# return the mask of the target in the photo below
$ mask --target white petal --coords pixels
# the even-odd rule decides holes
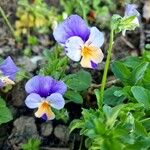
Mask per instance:
[[[82,39],[81,38],[77,36],[74,36],[70,38],[66,41],[65,46],[66,55],[71,59],[74,61],[79,61],[81,57],[81,50],[84,43]]]
[[[100,32],[96,27],[92,27],[90,30],[90,34],[89,38],[86,42],[85,44],[89,46],[93,46],[99,48],[103,45],[104,41],[104,33]]]
[[[54,108],[59,110],[63,108],[65,104],[65,103],[64,99],[60,93],[54,93],[52,94],[46,98],[47,101],[48,99],[50,103],[50,107],[51,106]]]
[[[138,26],[140,26],[139,19],[136,17],[133,21],[133,23],[137,25]]]
[[[37,108],[41,102],[41,99],[43,98],[39,97],[41,96],[35,93],[30,93],[32,94],[28,95],[25,101],[25,103],[29,109],[30,108],[33,109],[33,108]]]

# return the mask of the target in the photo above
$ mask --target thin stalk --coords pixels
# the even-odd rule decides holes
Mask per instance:
[[[108,52],[107,56],[105,66],[103,75],[102,80],[100,92],[100,98],[98,104],[98,106],[100,109],[103,103],[104,91],[106,83],[108,70],[109,68],[111,56],[113,45],[114,31],[112,30],[111,29],[110,38],[108,51],[107,54]]]
[[[7,17],[1,6],[0,7],[0,12],[2,16],[9,28],[12,33],[12,34],[15,38],[15,32],[8,19],[7,18]]]
[[[82,135],[80,144],[79,149],[80,150],[82,150],[83,140],[83,135]]]

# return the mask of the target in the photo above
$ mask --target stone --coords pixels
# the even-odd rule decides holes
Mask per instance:
[[[57,138],[63,142],[67,143],[69,140],[69,131],[67,127],[63,125],[57,125],[54,130],[54,134]]]
[[[50,136],[53,130],[53,127],[51,122],[45,122],[41,124],[41,135],[44,136]]]
[[[17,63],[17,64],[21,66],[26,70],[29,72],[33,72],[37,67],[37,65],[33,63],[32,62],[29,57],[19,57]]]
[[[18,149],[23,143],[25,143],[31,138],[36,139],[40,139],[39,135],[37,131],[37,128],[35,123],[35,119],[32,117],[24,116],[22,116],[18,118],[14,121],[14,124],[13,122],[14,127],[11,134],[8,138],[8,142],[10,146],[18,145]]]

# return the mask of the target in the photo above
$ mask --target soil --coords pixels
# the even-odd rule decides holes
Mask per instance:
[[[71,120],[75,118],[79,118],[81,114],[81,106],[76,104],[70,103],[65,106],[69,112],[70,118],[69,122],[65,124],[64,122],[53,120],[55,121],[44,122],[43,120],[35,118],[33,110],[28,109],[25,105],[24,102],[26,95],[24,87],[26,80],[24,80],[14,86],[8,93],[0,92],[0,95],[5,98],[6,102],[8,106],[11,110],[13,115],[13,119],[11,122],[4,124],[0,126],[0,150],[20,150],[23,143],[26,143],[29,138],[37,138],[41,140],[41,150],[74,150],[78,149],[81,138],[79,135],[78,131],[70,135],[69,134],[68,126]],[[41,60],[41,51],[45,48],[50,47],[49,42],[49,35],[44,35],[39,38],[41,42],[38,46],[32,47],[33,53],[32,57],[26,57],[22,55],[22,50],[25,46],[25,44],[16,43],[11,35],[9,29],[2,18],[0,16],[0,57],[7,57],[9,54],[16,61],[18,65],[22,65],[29,73],[30,75],[34,75],[38,68],[38,61]],[[113,49],[113,53],[112,60],[125,58],[126,56],[133,55],[138,55],[140,54],[141,40],[146,41],[142,39],[145,35],[140,36],[140,33],[144,33],[139,30],[137,30],[133,33],[127,32],[127,36],[123,37],[119,35],[115,40],[116,41]],[[1,0],[0,3],[1,6],[8,15],[9,20],[14,24],[15,13],[16,7],[16,0]],[[91,71],[90,69],[86,69],[92,74],[94,84],[98,84],[101,80],[103,70],[105,62],[105,58],[104,61],[99,66],[98,71]],[[92,97],[94,97],[90,91],[85,98],[89,100],[89,104],[85,104],[85,108],[90,106],[95,107],[95,103]],[[107,30],[105,45],[103,49],[107,50],[108,44],[109,34]],[[50,0],[47,2],[57,7],[58,1]],[[75,72],[78,66],[74,66],[72,72]],[[112,74],[109,70],[109,76],[112,77]],[[144,26],[142,30],[145,30]]]

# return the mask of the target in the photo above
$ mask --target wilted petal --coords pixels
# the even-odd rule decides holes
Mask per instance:
[[[42,97],[46,97],[50,95],[52,82],[53,79],[52,78],[48,76],[44,77],[45,76],[36,75],[38,76],[35,76],[28,81],[25,86],[25,89],[27,93],[36,93],[40,95]]]
[[[66,41],[65,47],[66,55],[71,59],[74,61],[79,61],[81,58],[81,50],[84,43],[82,39],[80,37],[74,36],[70,38]]]
[[[55,93],[59,93],[63,95],[67,90],[67,88],[66,84],[62,81],[58,81],[53,79],[51,87],[50,94]]]
[[[30,108],[33,109],[33,108],[37,108],[41,102],[42,98],[40,97],[41,96],[35,93],[31,93],[33,94],[28,95],[25,101],[25,103],[29,109]]]
[[[73,36],[78,36],[84,41],[86,41],[88,39],[90,32],[90,31],[84,20],[79,16],[77,15],[72,15],[68,17],[63,23],[59,24],[57,28],[55,29],[53,34],[56,41],[61,44],[66,44],[64,43],[68,40],[67,39]]]
[[[59,110],[63,108],[65,104],[64,98],[63,98],[61,94],[57,93],[53,93],[55,94],[51,94],[48,98],[47,96],[46,101],[47,99],[50,103],[51,107],[52,107]]]
[[[16,74],[19,70],[9,55],[0,65],[0,70],[4,76],[8,76],[11,80],[15,80],[15,78]]]
[[[138,11],[135,9],[137,9],[137,5],[133,4],[127,4],[125,8],[125,16],[137,16],[138,17],[140,15]]]
[[[85,44],[89,46],[93,46],[99,48],[103,45],[104,41],[104,34],[97,29],[96,27],[93,27],[90,29],[90,33],[89,38],[86,42]]]

